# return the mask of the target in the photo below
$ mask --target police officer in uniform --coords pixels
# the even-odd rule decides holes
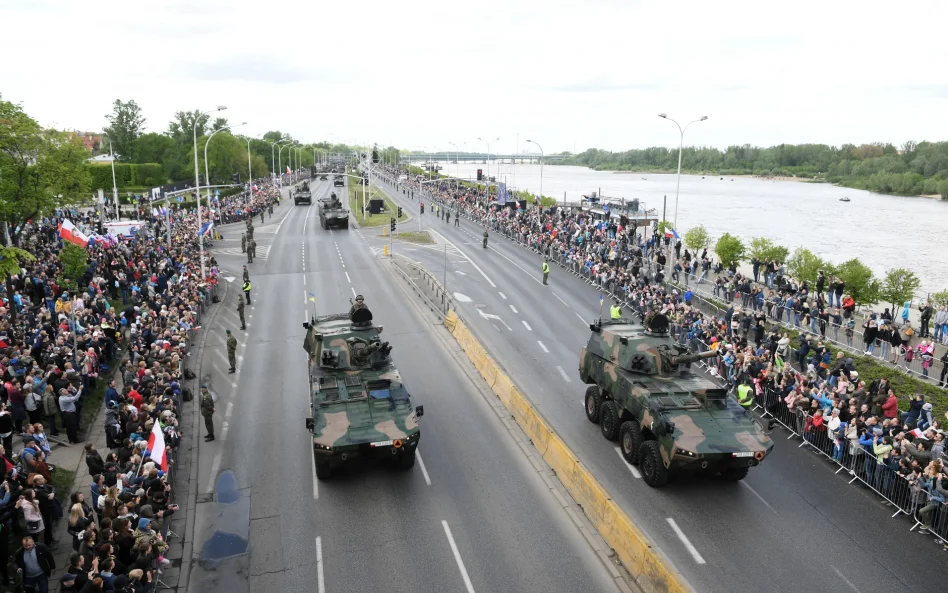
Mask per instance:
[[[251,287],[251,283],[248,279],[243,282],[242,289],[244,293],[246,300],[246,304],[252,304],[250,296]]]
[[[359,310],[367,308],[364,302],[364,296],[360,294],[355,297],[355,303],[351,307],[349,313],[349,317],[351,321],[355,313]]]
[[[622,316],[622,310],[618,299],[616,299],[614,303],[610,308],[610,315],[612,320],[619,320]]]
[[[216,409],[214,400],[206,385],[201,385],[201,413],[204,419],[207,434],[205,437],[205,442],[215,441],[214,430],[213,415]]]
[[[543,285],[548,285],[548,278],[550,271],[548,263],[548,258],[544,258],[544,260],[542,264],[541,269],[543,276]]]
[[[488,243],[488,231],[485,229],[483,233],[483,248],[487,249]]]
[[[753,392],[751,386],[746,383],[743,383],[737,387],[738,401],[745,410],[749,410],[753,404]]]
[[[243,232],[241,238],[241,253],[246,252],[247,241],[247,237],[246,232]]]
[[[241,330],[246,330],[245,323],[245,308],[244,299],[238,295],[237,309],[239,316],[241,324]]]
[[[232,374],[236,372],[236,358],[237,340],[231,333],[231,329],[226,329],[227,339],[226,343],[228,354],[228,358],[230,366],[229,373]]]

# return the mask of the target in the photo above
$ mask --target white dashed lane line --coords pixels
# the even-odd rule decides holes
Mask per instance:
[[[528,331],[532,331],[532,329],[530,325],[528,324],[526,320],[522,320],[522,323]]]
[[[690,541],[685,534],[677,524],[674,519],[669,517],[666,520],[676,535],[693,558],[697,564],[706,564],[705,560],[701,555],[696,548]]]
[[[556,367],[561,376],[566,383],[571,383],[571,380],[567,374],[561,366]]]
[[[502,292],[498,292],[499,295],[505,300],[507,299],[506,295]]]
[[[628,463],[625,458],[622,454],[620,447],[615,447],[615,449],[622,461],[627,467],[633,476],[634,478],[641,479],[641,475],[639,471],[638,471],[636,467]]]
[[[549,353],[549,351],[547,347],[541,342],[543,341],[539,341],[537,342],[541,348],[545,353]]]
[[[514,314],[517,314],[518,312],[514,305],[510,304],[509,306],[511,310],[512,310]]]

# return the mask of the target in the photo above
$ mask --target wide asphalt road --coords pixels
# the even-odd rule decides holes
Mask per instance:
[[[583,400],[585,389],[578,376],[579,351],[589,338],[588,324],[599,315],[599,291],[553,264],[548,286],[542,286],[541,257],[494,233],[486,250],[480,245],[483,228],[463,217],[459,228],[436,217],[427,201],[420,226],[432,231],[440,244],[429,246],[396,244],[395,251],[423,264],[439,279],[446,275],[448,293],[453,293],[462,319],[633,520],[647,532],[697,591],[706,592],[891,591],[931,592],[932,583],[948,582],[948,564],[934,540],[908,531],[912,522],[890,518],[893,511],[867,490],[847,484],[848,475],[834,475],[827,462],[778,430],[773,435],[776,445],[772,454],[741,483],[683,477],[658,490],[648,487],[618,453],[617,445],[602,438],[599,428],[584,417]],[[417,217],[419,197],[412,199],[384,184],[395,201]],[[414,231],[420,227],[417,220],[400,229]],[[602,310],[606,317],[611,303],[607,300]]]
[[[315,199],[328,196],[332,182],[313,182],[314,206],[294,206],[287,198],[265,225],[255,220],[259,259],[249,267],[253,287],[247,332],[239,332],[235,309],[244,257],[238,253],[242,223],[222,229],[225,239],[212,249],[226,276],[237,277],[229,286],[225,306],[209,334],[202,372],[217,394],[217,441],[201,445],[199,463],[200,500],[194,546],[203,564],[191,574],[191,590],[233,593],[240,591],[401,591],[405,592],[492,591],[617,591],[613,579],[455,358],[445,347],[444,329],[423,317],[409,302],[363,238],[371,231],[321,229]],[[364,464],[336,472],[330,481],[316,481],[310,435],[303,423],[309,412],[303,321],[311,315],[346,312],[355,293],[362,294],[393,348],[392,356],[416,405],[425,405],[418,463],[407,473],[382,463]],[[240,343],[237,375],[226,374],[224,328],[234,330]],[[249,554],[241,554],[244,533],[249,542]]]

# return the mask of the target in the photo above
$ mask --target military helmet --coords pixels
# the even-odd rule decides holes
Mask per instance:
[[[358,301],[363,301],[364,299],[363,295],[360,294],[356,296],[355,300]]]

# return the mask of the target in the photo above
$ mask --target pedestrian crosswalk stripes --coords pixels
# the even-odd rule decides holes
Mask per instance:
[[[240,246],[236,247],[229,247],[213,249],[210,251],[211,255],[218,256],[224,255],[239,256],[246,258],[246,253],[241,251]],[[256,256],[253,260],[267,260],[271,246],[267,245],[262,246],[258,244],[256,250]]]

